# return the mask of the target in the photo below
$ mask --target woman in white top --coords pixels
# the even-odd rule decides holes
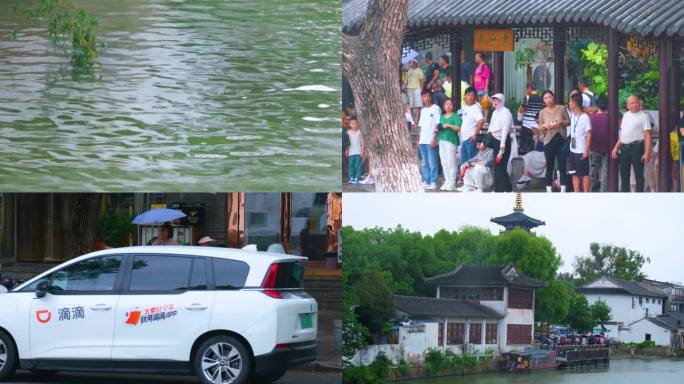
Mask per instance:
[[[570,110],[570,153],[568,157],[568,174],[572,176],[573,188],[574,192],[590,192],[589,160],[589,156],[591,144],[591,122],[589,116],[583,110],[583,99],[581,94],[573,94],[568,105]]]
[[[494,192],[508,192],[512,191],[512,187],[507,169],[511,148],[511,143],[510,132],[512,131],[513,123],[512,114],[509,109],[505,107],[505,98],[503,94],[497,93],[491,97],[494,110],[492,114],[485,143],[486,146],[493,149],[495,158],[494,173]]]

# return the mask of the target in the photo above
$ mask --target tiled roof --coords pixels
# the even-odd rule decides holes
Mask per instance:
[[[545,222],[528,216],[521,212],[513,212],[511,214],[499,217],[493,218],[490,221],[503,226],[517,225],[521,225],[530,228],[536,227],[541,225],[545,225]]]
[[[408,25],[409,29],[417,29],[450,26],[459,27],[486,26],[490,27],[519,26],[545,26],[561,24],[590,24],[611,28],[626,34],[661,36],[684,36],[684,7],[681,0],[594,0],[588,1],[566,0],[409,0]],[[344,33],[352,33],[360,29],[365,19],[369,0],[342,0],[342,23]]]
[[[635,281],[621,279],[613,277],[602,277],[599,279],[604,279],[618,286],[618,288],[592,287],[586,286],[594,282],[589,283],[576,289],[579,292],[585,293],[600,292],[604,292],[609,293],[613,291],[616,292],[625,292],[633,295],[655,297],[666,297],[666,295],[648,283],[642,283]]]
[[[510,264],[503,267],[488,267],[466,266],[461,265],[450,272],[425,279],[425,282],[433,285],[448,286],[461,286],[465,287],[472,286],[507,286],[538,287],[546,287],[548,283],[527,277],[517,272],[513,266]]]
[[[403,296],[398,295],[394,297],[395,309],[406,314],[410,317],[421,317],[428,316],[451,317],[474,318],[489,318],[498,319],[504,316],[487,307],[464,300],[446,299],[431,298],[427,297]]]

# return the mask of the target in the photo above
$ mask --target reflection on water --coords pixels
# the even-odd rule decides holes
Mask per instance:
[[[616,384],[620,383],[639,384],[654,384],[681,383],[684,376],[684,360],[680,359],[667,360],[653,359],[622,359],[618,360],[611,360],[609,367],[582,371],[556,370],[534,373],[492,373],[425,380],[420,380],[405,382],[409,384],[554,384]]]
[[[72,190],[183,190],[190,186],[197,190],[338,190],[340,186],[340,134],[338,122],[340,72],[339,1],[327,0],[312,2],[308,0],[268,1],[237,0],[225,1],[198,0],[190,2],[162,0],[75,1],[98,18],[100,47],[94,74],[73,74],[67,55],[48,45],[41,23],[27,20],[22,11],[32,2],[21,0],[0,1],[0,154],[0,190],[43,191]],[[11,30],[17,30],[16,40],[12,40]]]

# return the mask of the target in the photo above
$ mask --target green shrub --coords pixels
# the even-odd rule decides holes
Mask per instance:
[[[381,384],[386,382],[389,377],[390,369],[392,365],[389,359],[381,352],[369,366],[352,366],[350,365],[343,368],[342,373],[342,382],[346,384]]]
[[[639,349],[651,348],[655,347],[655,342],[653,341],[644,341],[636,344],[636,348]]]
[[[410,369],[409,366],[405,360],[401,359],[397,367],[398,372],[399,376],[404,377],[408,377],[410,373]]]
[[[426,373],[430,374],[434,374],[439,372],[443,369],[445,362],[445,355],[440,351],[436,349],[429,349],[425,357],[425,365],[424,363]]]
[[[376,357],[374,361],[370,366],[371,368],[379,379],[387,379],[389,376],[390,369],[392,365],[391,361],[386,357],[384,353],[380,352]]]

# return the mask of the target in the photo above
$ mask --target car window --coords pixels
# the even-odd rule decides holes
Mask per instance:
[[[136,255],[134,259],[129,291],[178,291],[187,290],[189,286],[192,258],[187,257],[152,255]]]
[[[249,267],[245,262],[233,260],[215,258],[213,261],[213,266],[215,289],[219,290],[236,289],[244,287],[249,271]]]
[[[192,264],[192,273],[190,281],[190,290],[207,290],[207,280],[206,259],[202,258],[194,258]]]
[[[304,274],[304,263],[300,261],[294,262],[284,262],[279,264],[279,267],[277,277],[274,288],[279,288],[283,289],[288,288],[301,288]]]
[[[104,292],[114,290],[115,281],[121,265],[122,260],[122,256],[103,256],[88,259],[72,264],[54,272],[50,275],[51,283],[51,291],[55,293],[63,292]],[[35,285],[43,279],[31,285],[35,291]]]

